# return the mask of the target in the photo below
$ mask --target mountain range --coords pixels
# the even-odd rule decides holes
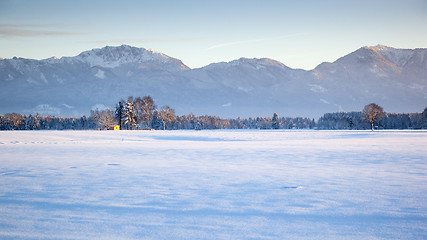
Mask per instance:
[[[331,63],[322,63],[312,70],[293,69],[275,60],[266,58],[242,58],[229,62],[213,63],[201,68],[191,69],[180,60],[149,49],[123,45],[90,50],[73,57],[51,58],[40,60],[20,58],[0,59],[0,114],[15,112],[19,113],[64,116],[78,116],[90,114],[90,110],[107,108],[130,96],[151,96],[159,106],[168,105],[176,110],[176,114],[216,115],[224,118],[270,116],[275,112],[282,116],[320,117],[324,112],[359,111],[367,104],[374,102],[384,107],[386,112],[421,112],[427,105],[427,49],[398,49],[380,45],[363,47]]]

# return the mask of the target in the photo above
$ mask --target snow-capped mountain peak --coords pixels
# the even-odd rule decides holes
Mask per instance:
[[[114,47],[107,47],[86,51],[74,57],[50,58],[42,60],[16,58],[0,60],[0,114],[10,112],[41,113],[40,106],[51,106],[43,108],[45,113],[51,114],[49,109],[53,107],[57,109],[58,114],[69,115],[87,114],[92,107],[101,104],[105,106],[114,105],[121,97],[150,95],[161,104],[171,104],[181,115],[190,112],[202,114],[216,114],[226,116],[266,116],[276,111],[293,116],[318,116],[326,112],[356,110],[361,109],[366,103],[375,102],[389,111],[400,112],[414,112],[424,109],[427,96],[427,49],[397,49],[380,45],[369,47],[363,47],[331,63],[323,63],[311,71],[289,68],[277,61],[267,58],[242,58],[228,62],[215,63],[199,69],[181,71],[189,68],[179,60],[153,50],[122,45]]]
[[[240,59],[233,61],[230,63],[238,65],[239,64],[257,64],[265,66],[271,66],[282,67],[286,67],[285,65],[275,60],[267,58],[240,58]]]
[[[364,47],[367,49],[377,54],[394,64],[398,67],[404,67],[413,55],[414,51],[410,49],[398,49],[382,45],[378,45],[376,46]]]
[[[78,56],[70,58],[64,58],[64,61],[71,61],[69,62],[80,61],[89,64],[91,67],[98,66],[106,68],[114,68],[124,64],[135,64],[148,63],[164,64],[169,66],[171,68],[168,70],[186,70],[190,69],[179,60],[168,56],[164,54],[150,49],[140,48],[124,45],[120,46],[107,46],[103,48],[98,48],[87,51],[81,52]],[[171,66],[175,64],[175,67]]]
[[[280,68],[289,69],[287,66],[280,62],[272,59],[266,58],[239,58],[239,59],[228,62],[226,62],[214,63],[204,67],[204,69],[211,70],[220,69],[237,68],[235,67],[242,68],[248,68],[259,69],[269,67],[275,67]]]
[[[55,63],[59,61],[60,59],[55,56],[52,56],[52,57],[45,59],[42,60],[42,62],[51,63]]]
[[[379,44],[375,45],[377,46],[365,46],[364,48],[370,49],[376,51],[386,51],[394,49],[394,48]]]
[[[364,66],[364,68],[388,68],[393,69],[392,71],[396,72],[400,72],[403,67],[408,63],[416,51],[412,49],[398,49],[382,45],[377,45],[375,46],[366,46],[359,49],[347,55],[342,57],[333,63],[331,64],[338,64],[343,67],[354,66]],[[324,68],[325,66],[329,66],[329,63],[319,65],[316,69]]]

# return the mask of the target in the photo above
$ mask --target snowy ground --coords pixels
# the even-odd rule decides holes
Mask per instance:
[[[2,131],[0,137],[0,239],[427,239],[427,131],[165,131]]]

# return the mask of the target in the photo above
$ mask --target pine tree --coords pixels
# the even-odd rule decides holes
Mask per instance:
[[[30,114],[26,119],[25,124],[25,129],[28,130],[36,130],[40,129],[39,115],[37,113],[37,116],[34,116]]]
[[[153,114],[152,120],[150,124],[151,124],[151,128],[154,129],[158,130],[159,129],[162,127],[162,123],[159,111],[157,110],[155,110]]]
[[[123,122],[127,127],[127,129],[134,129],[137,125],[137,119],[134,102],[132,97],[131,96],[125,104],[123,113],[124,117],[123,120],[125,121]]]
[[[278,129],[280,128],[280,124],[279,119],[277,113],[275,113],[273,114],[272,123],[272,129]]]
[[[427,129],[427,106],[422,113],[421,122],[422,120],[422,127],[423,129]]]
[[[120,100],[118,104],[116,106],[115,113],[115,117],[117,121],[119,126],[120,126],[120,129],[122,129],[123,120],[124,116],[124,101],[122,100]]]

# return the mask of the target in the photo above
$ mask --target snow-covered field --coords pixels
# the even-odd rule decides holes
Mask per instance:
[[[0,131],[0,239],[427,239],[427,131],[224,131]]]

